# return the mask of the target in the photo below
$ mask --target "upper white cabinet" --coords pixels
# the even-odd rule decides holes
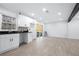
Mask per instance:
[[[2,26],[1,28],[2,24],[2,15],[0,13],[0,32],[1,30]]]
[[[2,14],[0,14],[0,31],[7,31],[16,30],[16,18],[14,17],[9,16]]]
[[[27,20],[25,16],[21,15],[19,15],[18,18],[18,27],[27,27],[27,24],[26,20]]]
[[[35,22],[36,21],[31,18],[27,16],[21,15],[19,15],[18,18],[18,28],[19,26],[24,27],[30,27],[30,24]]]

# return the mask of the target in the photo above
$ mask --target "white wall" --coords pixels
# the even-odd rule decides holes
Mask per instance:
[[[75,17],[74,17],[70,23],[68,23],[68,38],[77,39],[79,39],[79,11]]]
[[[68,38],[79,39],[79,20],[73,20],[75,21],[71,21],[68,25],[68,31],[69,29],[68,34]]]
[[[65,22],[56,22],[58,23],[54,23],[46,24],[45,27],[46,32],[47,30],[48,36],[55,37],[66,37],[67,35],[66,36],[66,31],[67,23]]]
[[[53,23],[47,24],[45,25],[45,29],[48,33],[48,36],[55,37],[61,37],[75,39],[79,39],[79,11],[74,18],[73,18],[71,22],[68,23],[64,22]]]

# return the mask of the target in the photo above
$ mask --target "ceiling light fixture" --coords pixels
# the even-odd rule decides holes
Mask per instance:
[[[63,14],[60,12],[58,12],[58,15],[61,16]]]
[[[42,11],[48,13],[48,10],[45,8],[41,9],[44,10]]]
[[[33,13],[30,15],[35,16],[35,14]]]

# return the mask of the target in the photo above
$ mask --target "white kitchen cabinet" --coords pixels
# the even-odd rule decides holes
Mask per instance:
[[[2,15],[0,13],[0,30],[1,32],[2,20]]]
[[[31,31],[29,32],[33,32],[31,34],[33,39],[36,39],[36,25],[33,23],[31,23]]]
[[[12,34],[11,37],[12,35],[11,40],[12,38],[11,47],[14,48],[15,48],[19,46],[19,34]]]
[[[27,26],[27,22],[25,21],[28,20],[24,17],[26,16],[20,15],[18,17],[18,27],[26,27]]]
[[[16,25],[17,22],[15,17],[8,16],[3,14],[0,14],[0,31],[7,31],[11,30],[9,31],[13,30],[17,30]]]
[[[10,50],[18,47],[19,45],[19,34],[7,34],[3,35],[0,35],[0,53],[2,53]]]
[[[10,43],[10,38],[9,38],[4,35],[5,36],[0,35],[1,39],[0,37],[0,52],[2,52],[8,49],[9,49],[11,44]],[[1,38],[1,36],[2,36],[2,37]],[[9,35],[9,37],[10,37],[10,36]]]
[[[19,15],[18,18],[18,26],[23,26],[23,20],[21,15]]]
[[[31,33],[27,33],[27,40],[28,38],[27,43],[28,43],[32,42],[33,38],[33,34]]]

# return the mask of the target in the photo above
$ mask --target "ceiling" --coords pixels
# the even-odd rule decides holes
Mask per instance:
[[[19,13],[20,12],[24,14],[34,18],[35,19],[44,23],[58,22],[59,21],[68,20],[68,18],[73,9],[75,5],[75,3],[1,3],[0,6],[4,7],[8,9],[13,12]],[[48,12],[45,12],[41,9],[46,8]]]

